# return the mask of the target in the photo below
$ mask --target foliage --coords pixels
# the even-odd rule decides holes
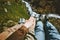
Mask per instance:
[[[4,3],[1,3],[1,5],[0,5],[0,32],[5,29],[3,29],[4,27],[11,27],[19,22],[19,20],[22,16],[23,18],[28,19],[29,18],[29,15],[27,14],[27,11],[25,6],[24,3],[21,2],[21,0],[19,1],[20,3],[17,3],[13,1],[13,3],[11,3],[10,1],[12,1],[12,0],[9,0],[10,3],[11,3],[11,5],[9,5],[6,3],[5,5]],[[5,12],[7,10],[7,12]],[[0,1],[1,2],[1,0]],[[7,9],[5,10],[5,9]]]

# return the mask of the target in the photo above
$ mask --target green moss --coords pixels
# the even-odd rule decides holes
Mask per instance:
[[[0,11],[0,29],[1,29],[1,26],[3,28],[3,27],[11,27],[11,26],[16,25],[14,23],[18,23],[19,19],[22,17],[26,19],[28,19],[29,18],[29,15],[28,15],[25,5],[21,2],[21,4],[20,3],[15,3],[15,2],[11,3],[11,5],[7,5],[7,4],[2,4],[2,6],[0,6],[0,9],[1,11]],[[9,20],[13,21],[12,23],[8,23]],[[4,8],[6,8],[7,9],[7,12],[4,11]],[[4,23],[5,23],[5,24]],[[3,30],[3,29],[2,30]]]

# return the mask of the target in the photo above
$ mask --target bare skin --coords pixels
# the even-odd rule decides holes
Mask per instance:
[[[21,29],[22,25],[24,25],[26,28],[27,29],[31,30],[35,28],[35,23],[36,21],[34,17],[30,17],[25,23],[25,24],[18,24],[10,28],[9,28],[5,31],[0,34],[0,40],[5,40],[6,39],[12,34],[19,29]]]

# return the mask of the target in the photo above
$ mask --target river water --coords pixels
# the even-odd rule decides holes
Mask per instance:
[[[43,15],[39,14],[33,11],[29,3],[23,0],[21,1],[26,4],[26,6],[30,16],[33,16],[36,17],[36,20],[39,20],[40,18],[42,19],[45,18],[46,14],[43,14]],[[55,27],[55,26],[53,26],[53,24],[48,21],[47,21],[46,25],[48,29],[50,27],[51,29],[54,29],[48,32],[51,32],[51,35],[53,36],[53,38],[58,38],[60,40],[60,36],[59,33]],[[49,17],[59,18],[60,19],[60,16],[56,14],[52,14],[52,13],[47,14],[47,18],[49,18]],[[53,32],[58,33],[58,35],[55,35]],[[42,35],[41,39],[44,39]],[[41,26],[44,24],[40,25]],[[40,34],[41,36],[42,34]],[[39,39],[39,37],[37,39]],[[39,34],[39,33],[37,32]],[[41,16],[42,16],[42,17]],[[42,21],[41,21],[42,22]],[[44,33],[43,33],[44,34]],[[50,35],[50,34],[49,34]],[[53,35],[54,35],[54,36]],[[49,40],[49,39],[48,40]]]
[[[39,14],[33,11],[29,3],[23,0],[21,1],[25,3],[29,13],[31,16],[35,16],[38,15],[38,16],[42,14]],[[60,18],[60,16],[56,14],[49,13],[47,17],[49,17]],[[44,15],[43,13],[42,18],[45,17],[45,13]]]

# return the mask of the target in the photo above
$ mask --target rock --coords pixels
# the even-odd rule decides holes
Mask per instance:
[[[9,1],[6,2],[8,3],[6,4],[11,5],[11,2]]]
[[[4,7],[4,11],[7,13],[8,12],[6,7],[5,9]]]
[[[8,21],[6,22],[8,23],[12,22],[14,21],[10,20]]]
[[[25,23],[26,20],[24,18],[20,18],[19,24],[20,23]]]
[[[7,23],[7,27],[11,27],[19,23],[16,22],[11,20],[8,20]]]

